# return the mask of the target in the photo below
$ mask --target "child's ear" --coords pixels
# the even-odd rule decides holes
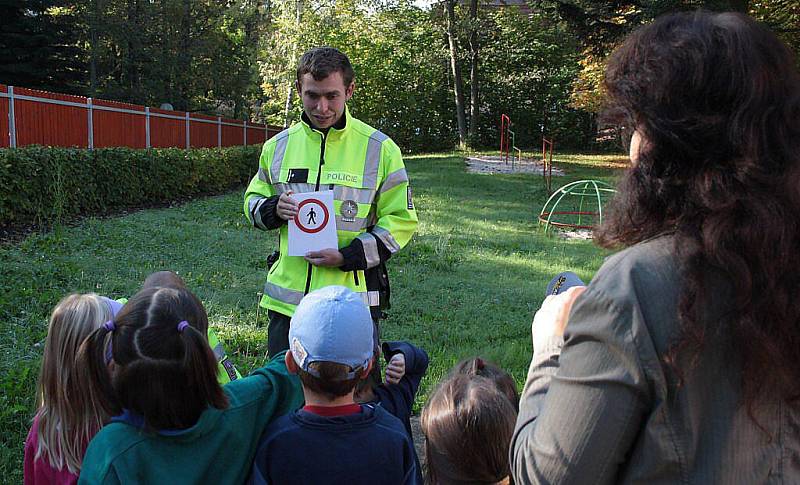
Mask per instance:
[[[363,370],[361,374],[360,379],[363,380],[368,378],[373,367],[375,358],[371,358],[366,369]]]
[[[285,355],[285,362],[287,369],[290,374],[297,374],[299,370],[299,367],[296,362],[291,351],[287,351]]]

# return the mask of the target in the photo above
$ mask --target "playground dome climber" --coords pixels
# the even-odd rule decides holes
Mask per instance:
[[[582,229],[591,230],[603,223],[603,207],[605,203],[616,191],[613,187],[604,182],[596,180],[580,180],[565,185],[555,190],[545,203],[538,217],[539,223],[544,225],[545,234],[554,228],[567,229]]]

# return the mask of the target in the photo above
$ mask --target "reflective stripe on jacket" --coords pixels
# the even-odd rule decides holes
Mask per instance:
[[[412,202],[408,178],[398,146],[384,134],[355,118],[345,110],[345,126],[341,129],[331,128],[324,134],[303,121],[283,131],[266,142],[260,159],[258,172],[251,181],[245,194],[244,212],[254,227],[267,229],[260,216],[260,207],[269,198],[290,190],[299,193],[333,189],[335,216],[339,249],[349,246],[357,237],[362,245],[368,269],[381,263],[377,240],[392,254],[408,244],[417,226],[417,216]],[[307,292],[330,285],[342,285],[362,294],[365,302],[371,306],[378,306],[378,292],[367,292],[363,270],[346,272],[337,268],[317,267],[309,264],[301,257],[287,256],[287,225],[283,223],[280,227],[280,257],[269,272],[260,306],[291,316],[297,304]]]

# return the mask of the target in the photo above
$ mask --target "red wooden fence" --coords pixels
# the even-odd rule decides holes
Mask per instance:
[[[50,146],[93,148],[125,146],[134,148],[197,147],[222,147],[240,145],[259,144],[279,132],[283,128],[244,121],[212,116],[152,108],[130,104],[41,91],[0,84],[0,148],[21,146],[35,144]]]

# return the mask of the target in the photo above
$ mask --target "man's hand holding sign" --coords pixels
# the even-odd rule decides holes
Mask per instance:
[[[280,196],[276,210],[278,215],[289,222],[289,228],[288,239],[290,256],[302,256],[310,263],[316,266],[337,267],[343,265],[344,259],[338,248],[332,191],[324,191],[296,194],[289,191]]]

